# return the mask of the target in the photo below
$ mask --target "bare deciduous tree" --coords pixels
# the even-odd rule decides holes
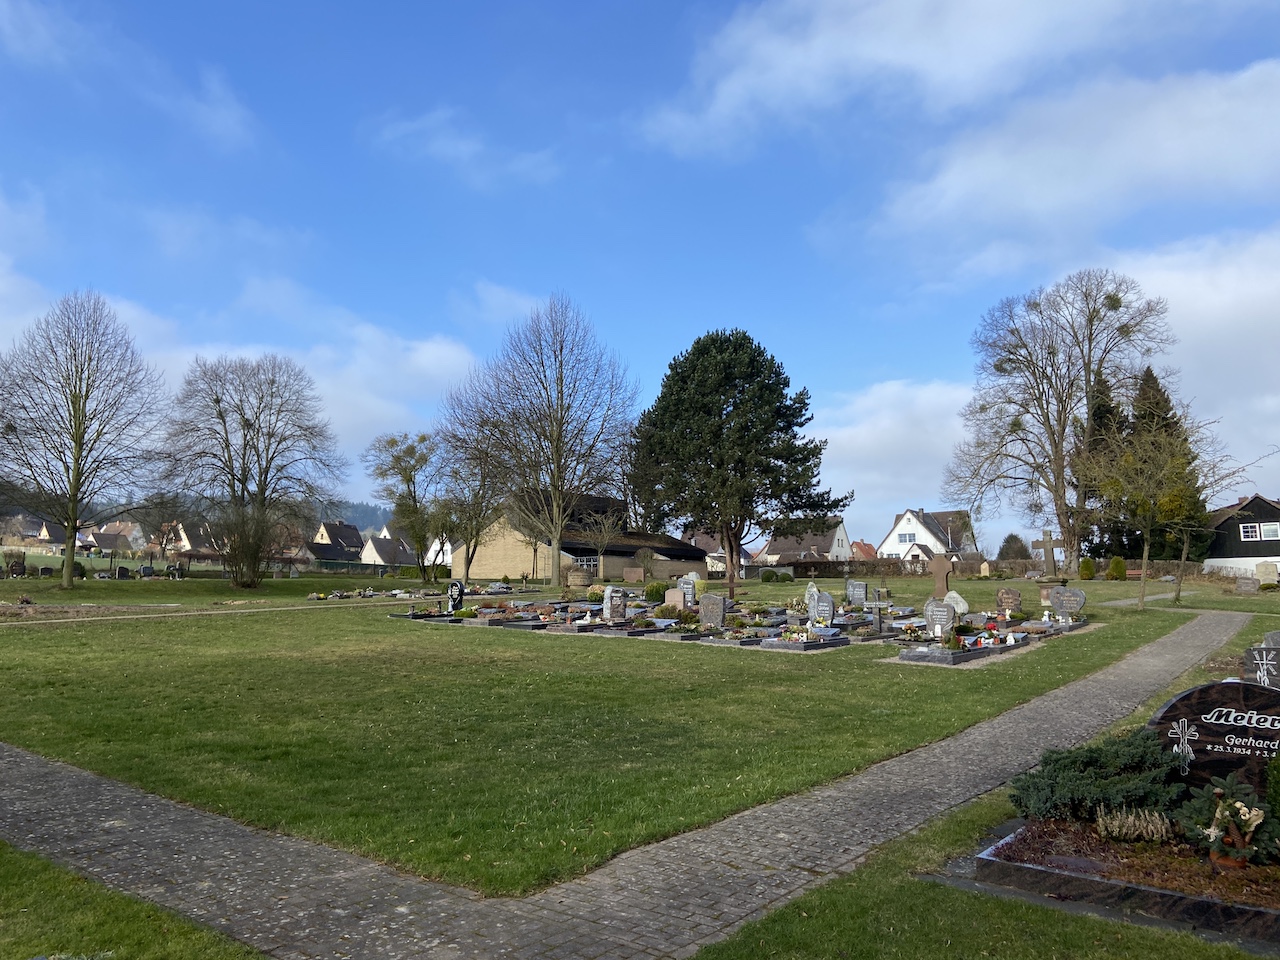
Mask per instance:
[[[565,295],[554,295],[523,322],[509,329],[496,356],[474,372],[445,400],[446,420],[482,430],[475,441],[488,446],[507,492],[506,505],[518,524],[538,534],[550,544],[549,566],[554,587],[559,585],[563,532],[581,497],[611,486],[618,476],[622,450],[629,441],[636,391],[622,363],[598,341],[587,318]]]
[[[436,560],[433,547],[447,532],[447,512],[440,508],[445,472],[444,447],[438,438],[428,432],[416,434],[383,434],[375,438],[361,457],[369,475],[377,484],[373,492],[375,498],[393,507],[393,523],[404,535],[414,552],[421,579],[425,583],[428,576],[428,560],[434,580]]]
[[[67,557],[63,569],[63,587],[73,585],[73,557],[77,532],[118,515],[128,509],[131,490],[146,486],[155,466],[154,425],[164,392],[160,375],[144,362],[125,326],[99,293],[84,291],[63,296],[43,318],[30,325],[0,359],[0,381],[6,384],[5,406],[0,416],[0,472],[15,501],[65,528]]]
[[[248,588],[259,584],[273,551],[291,525],[310,515],[309,503],[331,499],[345,467],[328,422],[318,416],[319,402],[311,377],[293,360],[270,353],[257,359],[222,357],[211,361],[199,357],[192,363],[176,400],[168,434],[169,478],[203,501],[210,525],[235,585]]]
[[[1115,386],[1129,382],[1138,374],[1138,364],[1174,341],[1165,319],[1165,300],[1145,298],[1136,280],[1103,269],[1077,272],[1049,288],[1005,300],[989,311],[970,341],[977,358],[974,398],[961,411],[968,439],[956,446],[942,487],[945,497],[979,515],[984,504],[998,506],[1005,497],[1031,520],[1052,516],[1061,530],[1068,570],[1078,565],[1081,530],[1087,519],[1086,490],[1075,482],[1071,464],[1073,447],[1091,445],[1090,401],[1096,380],[1103,377]]]

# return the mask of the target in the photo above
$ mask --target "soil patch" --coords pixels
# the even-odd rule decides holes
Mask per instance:
[[[1118,881],[1251,906],[1280,910],[1280,865],[1251,865],[1242,869],[1222,869],[1213,865],[1199,849],[1184,843],[1123,843],[1100,839],[1091,825],[1067,821],[1030,821],[1021,831],[994,850],[991,854],[1001,860],[1042,866],[1088,874]]]

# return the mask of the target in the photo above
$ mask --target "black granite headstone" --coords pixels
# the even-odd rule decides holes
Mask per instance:
[[[1058,615],[1072,617],[1078,616],[1085,606],[1086,598],[1084,591],[1079,589],[1061,586],[1056,586],[1051,589],[1049,598],[1051,606]]]
[[[696,590],[696,581],[689,578],[680,578],[677,582],[677,586],[681,589],[684,594],[686,608],[691,608],[697,603]]]
[[[828,593],[819,591],[813,599],[808,610],[810,622],[826,625],[830,625],[835,613],[835,605],[833,597]]]
[[[868,594],[867,595],[868,586],[866,582],[848,580],[846,583],[846,599],[848,603],[858,606],[866,605]]]
[[[1184,691],[1165,704],[1147,724],[1160,735],[1162,744],[1181,758],[1184,780],[1192,787],[1204,786],[1213,776],[1224,777],[1235,770],[1240,779],[1258,788],[1264,786],[1266,766],[1280,749],[1280,690],[1250,682],[1224,682],[1204,685]]]
[[[1244,669],[1242,675],[1244,679],[1269,687],[1280,687],[1280,649],[1264,647],[1252,647],[1245,650],[1243,660]]]
[[[610,585],[605,587],[603,601],[602,618],[607,621],[620,621],[626,619],[626,591],[621,588]]]
[[[447,595],[449,603],[449,612],[452,613],[456,612],[462,608],[465,591],[463,583],[459,580],[451,581],[447,589]]]

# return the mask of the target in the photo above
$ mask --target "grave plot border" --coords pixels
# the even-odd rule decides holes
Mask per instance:
[[[824,640],[789,641],[771,638],[762,640],[760,644],[761,649],[789,652],[810,652],[850,646],[850,638],[843,636]]]

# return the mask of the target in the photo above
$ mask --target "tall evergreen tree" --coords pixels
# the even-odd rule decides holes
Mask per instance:
[[[756,531],[788,537],[819,528],[854,499],[851,493],[839,497],[817,487],[824,441],[802,437],[800,430],[810,422],[808,390],[787,393],[791,384],[781,365],[745,332],[719,330],[704,335],[671,362],[655,403],[639,418],[630,482],[645,515],[661,524],[678,523],[686,528],[715,532],[724,548],[731,597],[744,539]]]

